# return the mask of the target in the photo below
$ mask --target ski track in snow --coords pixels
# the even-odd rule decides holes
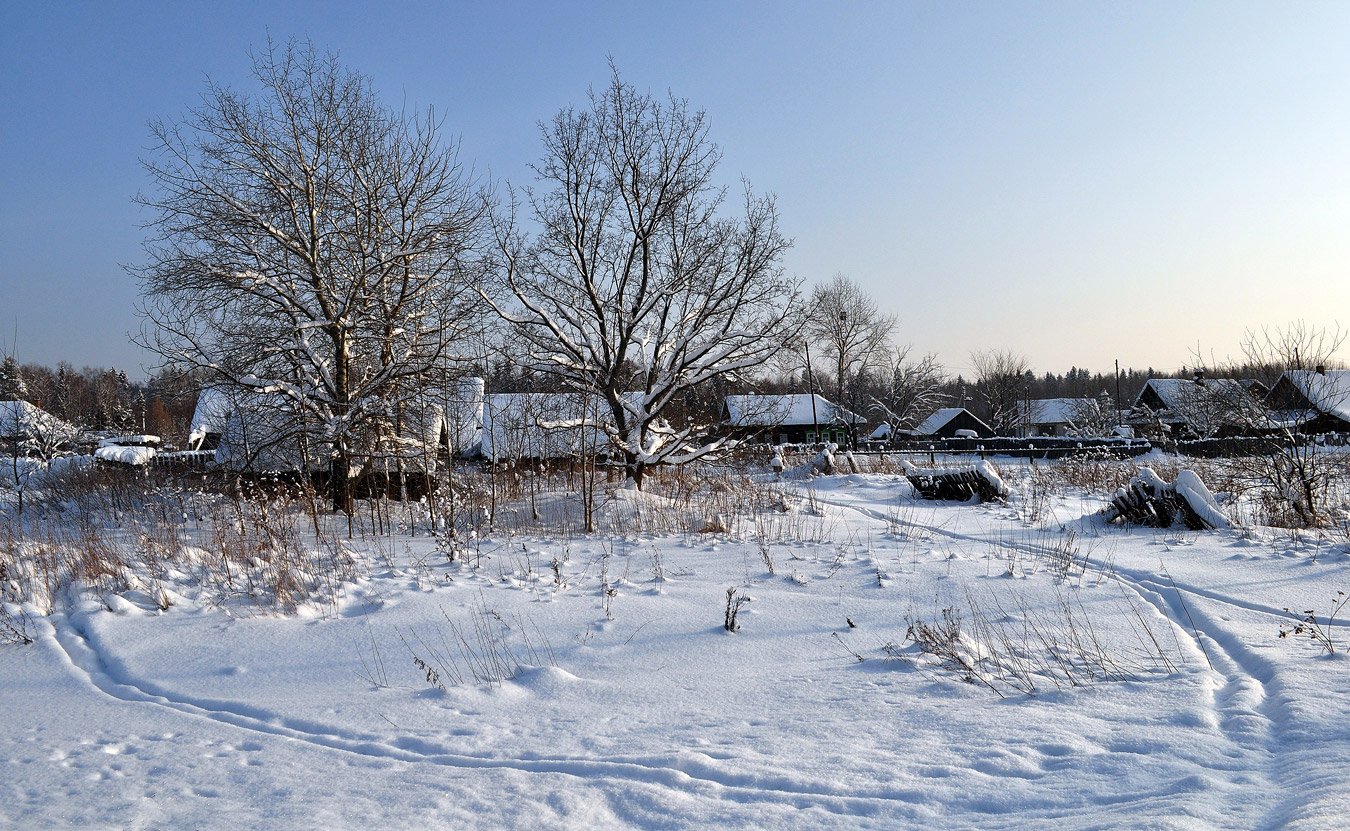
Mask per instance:
[[[1267,781],[1257,791],[1269,796],[1264,820],[1254,828],[1283,828],[1291,813],[1300,806],[1297,798],[1282,798],[1283,785],[1307,778],[1298,771],[1276,765],[1280,729],[1291,720],[1281,695],[1273,664],[1246,646],[1240,638],[1225,629],[1218,618],[1195,602],[1187,603],[1183,594],[1224,606],[1270,616],[1286,623],[1289,614],[1275,608],[1242,601],[1141,570],[1089,559],[1087,563],[1105,569],[1112,579],[1158,611],[1209,661],[1213,671],[1223,678],[1223,686],[1215,691],[1213,707],[1218,725],[1237,751],[1259,763],[1254,767],[1219,773],[1259,774]],[[954,540],[1015,549],[1031,555],[1048,555],[1050,548],[1005,537],[960,533],[942,527],[902,519],[842,500],[825,498],[816,493],[817,502],[853,511],[888,525],[899,525]]]
[[[518,759],[484,757],[450,752],[432,742],[407,736],[391,743],[377,736],[339,729],[309,721],[283,718],[265,710],[237,703],[195,698],[162,690],[152,683],[116,674],[82,624],[83,612],[66,612],[51,615],[55,642],[75,672],[101,694],[124,702],[154,705],[248,730],[377,759],[467,769],[508,769],[522,772],[571,776],[593,781],[598,779],[627,780],[662,786],[694,795],[743,803],[773,802],[797,809],[814,808],[845,816],[871,816],[911,806],[915,817],[925,814],[932,797],[919,789],[845,790],[778,777],[762,777],[721,770],[693,759],[531,757]]]

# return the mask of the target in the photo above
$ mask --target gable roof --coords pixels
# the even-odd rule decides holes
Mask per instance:
[[[992,429],[965,408],[956,407],[938,409],[911,431],[917,435],[934,435],[953,420],[964,413],[981,426],[992,433]]]
[[[588,406],[585,398],[577,393],[503,393],[485,396],[483,410],[480,455],[487,459],[557,459],[604,451],[611,443],[604,426],[614,423],[608,406],[593,399]]]
[[[1201,382],[1189,379],[1149,379],[1136,400],[1136,406],[1141,402],[1147,391],[1151,390],[1168,410],[1182,409],[1190,405],[1198,393],[1213,397],[1230,397],[1237,394],[1247,394],[1247,388],[1241,380],[1226,378],[1205,379]]]
[[[227,391],[218,387],[206,387],[199,392],[190,427],[188,442],[188,447],[199,446],[208,434],[224,434],[230,415],[236,407]]]
[[[1050,398],[1018,403],[1020,408],[1029,423],[1033,425],[1072,424],[1080,420],[1081,414],[1099,408],[1099,402],[1093,398]]]
[[[1288,370],[1281,375],[1280,382],[1286,382],[1293,386],[1310,404],[1320,412],[1350,423],[1350,370],[1328,370],[1324,372],[1313,370]]]
[[[793,394],[777,395],[743,394],[739,395],[727,395],[725,403],[725,423],[735,427],[769,428],[787,426],[811,426],[815,424],[825,425],[838,421],[847,422],[863,422],[862,418],[816,394]]]

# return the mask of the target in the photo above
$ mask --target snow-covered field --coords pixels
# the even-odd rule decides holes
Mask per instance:
[[[1305,639],[1279,639],[1287,608],[1325,611],[1346,582],[1346,544],[1268,529],[1152,530],[1104,525],[1101,497],[1061,489],[1034,523],[1016,492],[1008,504],[922,503],[898,475],[842,475],[784,484],[786,512],[728,524],[732,532],[505,536],[476,539],[451,562],[428,535],[355,540],[356,578],[339,587],[336,606],[312,605],[286,616],[219,601],[187,569],[171,570],[162,612],[145,587],[95,598],[70,591],[30,625],[36,644],[1,647],[0,828],[263,828],[1067,828],[1324,829],[1350,826],[1350,665]],[[652,498],[621,490],[603,509],[612,517],[639,516]],[[726,632],[729,588],[739,629]]]

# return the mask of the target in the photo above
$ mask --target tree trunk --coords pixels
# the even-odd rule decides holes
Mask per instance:
[[[351,460],[345,423],[342,432],[338,437],[335,455],[331,467],[331,486],[335,511],[340,511],[351,517],[354,512],[354,496],[351,475]],[[336,403],[334,409],[337,416],[343,420],[347,416],[350,405],[350,358],[347,334],[339,325],[334,327],[333,334],[335,361],[334,383]]]
[[[626,453],[625,468],[626,477],[633,482],[635,489],[641,491],[646,467],[645,463],[639,460],[634,453]]]

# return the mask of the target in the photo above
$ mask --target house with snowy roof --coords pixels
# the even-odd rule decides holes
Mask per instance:
[[[967,409],[959,407],[939,408],[908,432],[911,437],[917,439],[934,439],[967,437],[990,438],[995,436],[995,431]]]
[[[851,432],[865,423],[865,419],[815,394],[742,394],[726,396],[722,410],[722,425],[730,431],[747,437],[761,436],[771,444],[782,444],[832,442],[842,445],[846,443]]]
[[[496,463],[511,463],[523,461],[552,461],[568,459],[604,457],[609,455],[611,444],[609,429],[615,420],[609,406],[597,397],[570,393],[500,393],[486,396],[483,401],[481,442],[473,456]]]
[[[1159,432],[1178,438],[1190,436],[1204,438],[1231,436],[1242,432],[1244,419],[1236,417],[1238,413],[1262,406],[1242,380],[1226,378],[1208,379],[1200,372],[1192,379],[1149,379],[1137,397],[1132,408],[1129,421],[1142,435]]]
[[[1104,393],[1102,398],[1059,398],[1041,399],[1019,402],[1019,418],[1024,436],[1080,436],[1093,425],[1114,417],[1109,400]]]
[[[1319,368],[1314,370],[1291,370],[1283,373],[1266,396],[1266,404],[1276,425],[1295,427],[1304,433],[1350,432],[1350,370],[1330,370]]]
[[[252,473],[327,469],[333,446],[323,433],[323,425],[307,417],[290,397],[279,393],[258,393],[216,386],[201,390],[189,431],[189,450],[215,450],[216,465]],[[405,403],[396,421],[399,433],[382,433],[372,438],[369,447],[355,448],[355,456],[373,469],[390,463],[399,468],[434,468],[440,454],[463,455],[476,449],[482,441],[483,380],[466,378],[444,390],[427,391],[416,400]]]

